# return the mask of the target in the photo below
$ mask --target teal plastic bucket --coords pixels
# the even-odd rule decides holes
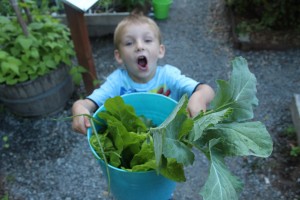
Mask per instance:
[[[116,200],[166,200],[171,199],[172,194],[176,186],[176,182],[168,179],[161,175],[157,175],[156,171],[138,172],[130,172],[108,165],[110,177],[110,189],[112,194]],[[150,93],[134,93],[123,95],[124,103],[132,105],[138,115],[143,115],[147,118],[152,119],[153,123],[159,125],[169,116],[177,104],[177,102],[163,95]],[[107,173],[105,163],[100,158],[92,147],[89,141],[92,134],[91,129],[88,129],[87,136],[90,148],[92,152],[97,159],[105,176],[107,177]],[[96,117],[97,113],[105,109],[102,105],[93,116]],[[98,129],[101,127],[95,127]]]
[[[170,5],[172,4],[172,0],[152,0],[154,15],[155,18],[158,19],[162,20],[163,19],[167,19],[169,14]]]

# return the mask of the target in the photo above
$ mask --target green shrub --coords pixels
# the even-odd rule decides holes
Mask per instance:
[[[47,16],[41,16],[40,21],[31,23],[27,26],[30,33],[27,38],[23,33],[15,17],[10,19],[2,16],[0,16],[0,23],[1,27],[0,36],[0,43],[2,44],[0,50],[0,59],[1,63],[0,74],[0,84],[5,83],[11,85],[16,83],[34,79],[38,76],[44,75],[54,68],[58,67],[61,62],[71,66],[71,58],[75,55],[71,41],[69,38],[69,33],[66,27]]]
[[[9,0],[1,0],[0,3],[0,15],[4,16],[8,16],[14,14],[13,8],[11,6]]]
[[[243,20],[247,21],[248,25],[252,25],[252,28],[259,29],[265,28],[268,29],[277,30],[296,29],[300,29],[300,0],[225,0],[227,5],[232,8],[235,14],[236,14],[243,18]]]
[[[24,3],[18,2],[20,8],[26,7],[30,9],[32,21],[27,17],[23,16],[24,24],[27,27],[28,35],[25,34],[18,22],[17,18],[13,14],[9,15],[0,15],[0,84],[12,85],[26,81],[33,80],[39,76],[44,75],[64,64],[73,68],[71,70],[73,78],[76,77],[76,80],[72,79],[77,83],[81,82],[81,72],[78,66],[73,66],[72,58],[75,56],[75,53],[69,30],[66,26],[62,24],[56,19],[49,15],[42,13],[40,8],[38,8],[36,2],[32,1],[27,1]],[[24,15],[24,12],[20,12]]]

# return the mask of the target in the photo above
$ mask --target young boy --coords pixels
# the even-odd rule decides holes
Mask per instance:
[[[189,95],[188,110],[190,117],[196,116],[201,110],[205,111],[207,106],[214,97],[214,91],[209,85],[200,83],[181,74],[180,70],[170,65],[161,66],[157,66],[158,59],[163,58],[165,53],[165,48],[161,40],[161,34],[158,26],[153,20],[145,16],[136,14],[131,14],[120,22],[117,27],[114,34],[114,40],[115,48],[114,55],[116,60],[119,64],[124,65],[124,69],[118,69],[108,76],[106,82],[85,99],[76,101],[73,105],[72,109],[73,115],[86,114],[91,114],[99,107],[104,104],[105,100],[112,97],[134,92],[146,92],[159,93],[168,96],[177,101],[185,94]],[[90,125],[89,120],[85,117],[82,116],[73,118],[72,128],[76,131],[85,134],[87,129]]]

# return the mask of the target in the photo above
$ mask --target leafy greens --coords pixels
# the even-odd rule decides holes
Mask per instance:
[[[211,108],[206,112],[202,112],[193,119],[193,124],[192,129],[189,125],[191,119],[187,117],[186,105],[188,100],[186,96],[180,100],[173,112],[165,122],[158,127],[149,129],[154,138],[155,154],[156,162],[158,171],[164,168],[162,164],[162,160],[172,158],[186,166],[193,163],[194,156],[191,150],[194,147],[204,153],[210,162],[209,176],[205,184],[200,193],[205,200],[213,200],[217,199],[224,200],[231,200],[238,199],[238,196],[243,186],[241,182],[229,172],[223,159],[227,156],[247,156],[251,155],[261,157],[267,157],[272,153],[273,145],[272,140],[264,125],[260,122],[246,122],[253,118],[253,106],[259,105],[256,96],[256,77],[249,71],[247,61],[241,57],[237,57],[232,62],[233,70],[229,81],[218,80],[218,89],[215,97],[211,104]],[[177,123],[182,125],[180,129],[173,127]]]
[[[135,172],[138,171],[142,171],[155,170],[156,168],[153,139],[148,129],[153,126],[151,120],[147,119],[143,116],[137,116],[133,107],[124,103],[123,99],[119,96],[109,99],[104,103],[105,110],[98,113],[97,118],[101,119],[102,123],[100,125],[101,129],[97,131],[99,133],[91,135],[90,143],[100,157],[106,162],[113,166]],[[166,168],[161,170],[162,175],[175,181],[185,181],[183,165],[175,161],[176,160],[171,158],[165,160]],[[93,120],[99,123],[99,120]]]

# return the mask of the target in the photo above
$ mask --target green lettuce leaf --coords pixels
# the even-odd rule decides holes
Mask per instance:
[[[154,154],[153,141],[154,140],[147,141],[145,140],[142,145],[140,151],[136,153],[130,163],[131,166],[133,170],[134,171],[137,167],[139,164],[139,168],[145,163],[146,163],[150,160],[155,160]],[[151,166],[150,169],[155,169],[155,165],[153,166]],[[143,170],[145,171],[149,170],[148,168],[147,170]]]
[[[111,98],[107,100],[104,104],[104,105],[106,109],[109,114],[115,117],[122,122],[122,124],[126,127],[127,131],[132,132],[146,132],[147,128],[142,119],[136,115],[134,108],[132,106],[125,104],[123,99],[119,96],[116,97],[112,98]]]

